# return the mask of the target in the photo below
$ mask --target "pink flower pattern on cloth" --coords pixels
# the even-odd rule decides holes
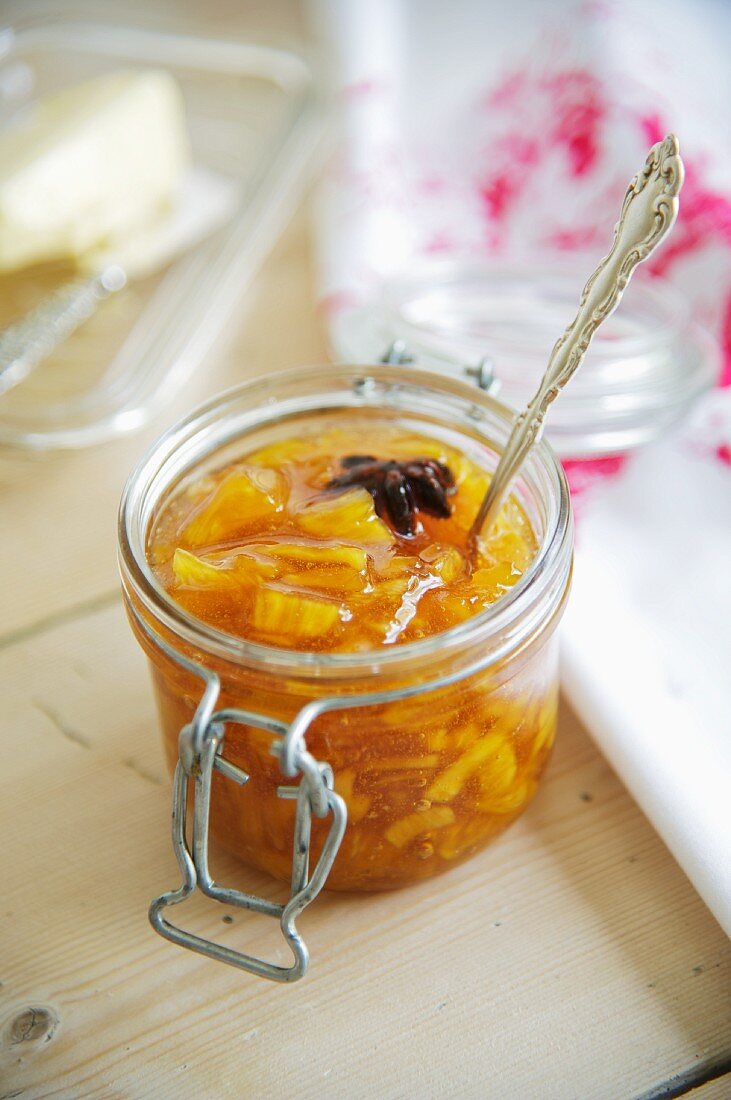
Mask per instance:
[[[608,243],[624,187],[651,145],[671,129],[678,131],[687,169],[679,219],[670,239],[638,278],[661,277],[677,285],[691,301],[693,316],[719,339],[724,360],[718,386],[731,386],[731,176],[721,183],[725,120],[718,94],[715,131],[702,95],[692,102],[704,126],[691,126],[676,102],[689,85],[703,84],[703,76],[688,58],[683,26],[637,14],[627,2],[556,4],[520,45],[502,49],[489,81],[479,72],[437,124],[419,124],[419,97],[408,85],[410,66],[386,71],[380,54],[359,56],[342,70],[353,78],[343,95],[346,140],[331,169],[322,198],[325,285],[320,305],[327,316],[356,305],[386,276],[422,257],[490,255],[523,258],[585,253],[587,274]],[[731,422],[710,402],[692,445],[705,447],[709,460],[723,462],[731,441]],[[624,467],[618,456],[567,464],[575,493]],[[435,66],[433,79],[447,88],[451,71]],[[345,26],[338,46],[345,54],[351,47]],[[634,69],[621,45],[633,40]],[[715,73],[706,80],[708,98],[712,104]],[[464,28],[470,28],[471,4],[464,4]],[[524,4],[528,24],[535,6]]]

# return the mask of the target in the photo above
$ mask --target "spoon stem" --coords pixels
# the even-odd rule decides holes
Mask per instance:
[[[481,504],[470,532],[469,541],[473,556],[496,519],[512,483],[528,453],[541,436],[547,410],[582,362],[596,330],[614,311],[636,266],[650,255],[670,231],[677,215],[679,192],[685,175],[676,136],[671,134],[650,149],[644,165],[628,186],[614,234],[612,247],[588,280],[582,293],[576,317],[554,345],[547,368],[535,394],[527,406],[517,417],[487,492]]]

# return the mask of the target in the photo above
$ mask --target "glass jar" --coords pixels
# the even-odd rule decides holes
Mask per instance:
[[[489,365],[503,403],[516,410],[524,408],[537,389],[556,339],[576,310],[587,275],[596,265],[596,256],[546,257],[543,261],[531,254],[530,264],[486,259],[436,259],[412,265],[407,272],[385,281],[368,301],[335,312],[330,320],[330,333],[335,355],[347,361],[378,359],[396,341],[411,363],[436,372],[454,373],[462,364]],[[687,303],[667,281],[639,271],[626,290],[621,307],[598,329],[582,366],[551,411],[546,428],[547,439],[562,458],[577,459],[626,453],[664,436],[673,425],[686,416],[693,403],[715,383],[721,368],[717,345],[693,318]]]
[[[363,652],[321,654],[263,646],[224,633],[189,615],[156,581],[146,555],[151,524],[182,481],[275,440],[296,435],[302,420],[347,411],[388,419],[458,447],[487,470],[494,469],[512,423],[512,414],[487,394],[463,382],[396,366],[347,366],[291,371],[234,389],[199,409],[160,439],[131,475],[121,503],[119,535],[123,589],[132,627],[149,660],[168,763],[176,769],[175,844],[186,884],[152,905],[156,929],[177,942],[283,981],[304,973],[307,958],[291,917],[323,887],[360,891],[387,889],[426,879],[475,854],[521,813],[536,791],[555,737],[558,685],[556,627],[567,599],[572,559],[572,523],[566,479],[548,446],[540,443],[531,454],[514,489],[535,530],[539,549],[527,573],[495,604],[456,627],[416,642]],[[197,885],[212,896],[279,917],[296,958],[294,968],[272,967],[181,932],[162,917],[163,906],[181,901]],[[214,839],[244,862],[292,882],[291,908],[215,886],[207,870],[208,826]],[[192,852],[184,835],[188,780],[194,780],[195,807]],[[310,853],[316,865],[311,877],[307,868]]]

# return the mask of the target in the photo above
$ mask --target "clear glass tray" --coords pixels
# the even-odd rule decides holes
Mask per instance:
[[[310,72],[302,60],[286,52],[234,41],[220,41],[133,28],[61,22],[0,29],[0,127],[35,99],[121,67],[166,69],[176,78],[184,97],[194,164],[234,181],[240,198],[232,219],[201,243],[150,276],[112,296],[24,381],[0,397],[0,445],[27,449],[71,448],[100,442],[140,426],[171,392],[177,392],[201,361],[229,317],[242,292],[279,233],[300,194],[318,142],[320,125]],[[70,275],[69,269],[39,269],[0,277],[0,329],[11,324]]]

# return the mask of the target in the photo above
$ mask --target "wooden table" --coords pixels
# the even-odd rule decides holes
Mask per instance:
[[[399,893],[369,897],[321,896],[301,921],[314,959],[304,982],[278,987],[175,948],[156,937],[146,921],[149,898],[180,881],[169,840],[169,781],[163,766],[145,665],[122,616],[115,567],[115,509],[123,481],[137,455],[165,424],[203,396],[252,375],[326,357],[320,328],[313,314],[309,243],[304,213],[286,233],[250,295],[250,308],[194,386],[144,433],[97,450],[30,463],[0,461],[2,615],[0,655],[2,694],[3,888],[0,940],[0,1098],[437,1097],[605,1099],[691,1095],[699,1100],[731,1097],[730,949],[723,933],[570,711],[563,707],[557,750],[544,786],[528,812],[491,850],[434,882]],[[209,903],[192,905],[189,923],[202,933],[285,961],[271,922]],[[220,857],[219,877],[279,897],[280,887]]]

